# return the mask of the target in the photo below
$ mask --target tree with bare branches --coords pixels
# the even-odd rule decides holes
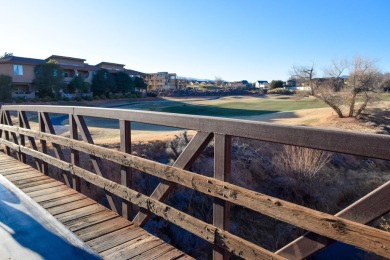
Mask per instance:
[[[368,104],[378,100],[375,94],[380,91],[381,75],[374,61],[366,58],[357,57],[351,62],[344,60],[337,60],[333,61],[331,66],[324,70],[324,78],[314,78],[315,73],[314,66],[307,66],[293,67],[292,77],[298,81],[306,83],[311,88],[311,95],[319,99],[332,108],[340,118],[347,117],[358,117],[366,108]],[[363,102],[357,103],[358,96]],[[342,75],[348,73],[347,77]]]

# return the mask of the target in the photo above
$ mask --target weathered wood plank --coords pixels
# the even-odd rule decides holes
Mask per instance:
[[[42,113],[40,112],[38,112],[38,121],[39,131],[43,133],[46,132],[46,128],[44,123]],[[40,139],[40,145],[39,149],[41,153],[47,154],[47,144],[46,140],[42,139]],[[43,174],[48,175],[48,164],[45,162],[41,162],[41,167],[40,169]]]
[[[120,150],[125,153],[131,153],[131,122],[120,120],[119,124],[120,128]],[[121,184],[127,187],[132,188],[132,169],[128,167],[122,166],[121,167]],[[131,218],[133,211],[132,204],[127,201],[122,199],[121,202],[121,215],[126,219],[131,219]]]
[[[226,182],[231,182],[231,157],[232,149],[231,136],[228,136],[220,134],[214,134],[214,178]],[[230,203],[225,201],[218,198],[214,198],[213,207],[213,225],[218,228],[228,231],[230,230]],[[213,251],[213,260],[219,260],[223,259],[227,260],[229,257],[228,251],[221,248],[216,245]]]
[[[212,139],[213,135],[212,133],[198,132],[191,140],[184,150],[177,159],[172,166],[180,169],[189,169],[194,162]],[[164,201],[165,199],[175,186],[175,183],[170,182],[163,180],[156,188],[152,193],[150,197],[156,199],[160,201]],[[151,213],[141,209],[132,221],[137,225],[142,226],[147,222],[151,215]]]
[[[21,114],[19,110],[17,114],[18,118],[18,127],[23,127],[22,115]],[[21,146],[25,146],[26,142],[25,142],[26,140],[24,135],[20,134],[19,137],[19,143]],[[20,161],[24,163],[26,163],[26,155],[22,153],[20,153]]]
[[[136,256],[141,254],[143,252],[148,251],[164,243],[163,241],[155,237],[151,236],[151,239],[147,238],[141,241],[136,245],[133,244],[119,250],[116,248],[110,249],[116,251],[112,253],[105,256],[106,258],[117,259],[128,259]]]
[[[100,223],[117,217],[118,215],[115,213],[111,211],[107,210],[107,212],[102,211],[95,214],[88,215],[87,217],[80,218],[76,220],[71,221],[64,223],[67,227],[67,228],[73,232],[86,228],[90,226],[95,225]]]
[[[45,201],[49,201],[55,199],[64,197],[72,195],[77,194],[77,192],[73,190],[67,189],[69,190],[58,191],[60,192],[54,192],[50,194],[46,194],[39,196],[34,197],[34,200],[38,203],[44,202]]]
[[[390,203],[387,202],[390,197],[390,181],[389,181],[363,197],[335,215],[338,216],[361,223],[366,224],[385,214],[390,211]],[[319,235],[309,232],[293,241],[276,252],[275,253],[287,258],[306,258],[327,246],[335,242],[335,241]]]
[[[74,116],[74,119],[78,129],[80,130],[80,133],[84,141],[93,146],[94,142],[87,126],[83,117],[81,116]],[[103,165],[101,159],[101,158],[95,156],[90,153],[88,153],[90,156],[91,162],[95,170],[97,175],[107,178],[107,174],[106,173],[103,169]],[[115,204],[115,202],[111,194],[107,193],[107,191],[105,191],[108,202],[111,210],[112,210],[118,214],[118,210]]]
[[[160,256],[169,252],[170,251],[174,250],[175,249],[171,246],[165,243],[163,243],[147,251],[142,252],[135,256],[130,257],[129,259],[135,260],[152,259],[156,259]]]
[[[74,118],[72,114],[69,114],[69,124],[70,138],[76,140],[78,140],[78,134],[77,125]],[[71,163],[74,165],[80,166],[79,151],[72,149],[71,150]],[[81,188],[80,179],[78,176],[72,175],[72,187],[77,191],[81,191]]]
[[[20,188],[23,192],[27,193],[31,193],[37,191],[41,191],[46,189],[53,188],[62,187],[63,185],[63,183],[55,181],[56,182],[52,182],[38,185],[34,186]]]
[[[99,253],[108,250],[126,242],[133,240],[141,236],[146,234],[146,231],[133,225],[132,225],[104,235],[88,241],[87,244],[94,250]]]
[[[47,189],[35,191],[29,192],[24,192],[32,198],[44,195],[47,195],[58,191],[62,191],[66,190],[66,186],[64,185],[60,186],[58,186],[53,188],[49,188]]]
[[[49,133],[54,135],[56,134],[50,118],[47,112],[41,112],[40,115],[42,119],[44,126],[44,130]],[[52,143],[54,149],[55,155],[58,159],[65,161],[64,154],[63,154],[61,146],[55,143]],[[70,176],[69,172],[63,171],[61,173],[65,183],[68,187],[71,187],[71,183]]]
[[[100,205],[91,205],[82,208],[73,210],[60,214],[56,215],[56,219],[63,223],[70,221],[70,220],[79,218],[85,216],[90,215],[94,213],[104,211],[107,209]]]
[[[87,198],[79,200],[70,202],[69,202],[65,204],[49,208],[46,208],[47,211],[54,216],[73,210],[83,208],[92,205],[96,204],[96,202],[90,199]]]
[[[125,259],[125,257],[121,257],[120,253],[124,250],[128,248],[134,248],[146,242],[157,239],[151,235],[146,233],[141,236],[128,242],[119,245],[115,247],[100,253],[105,259]]]
[[[53,113],[69,114],[74,113],[75,115],[114,119],[119,119],[136,122],[175,127],[183,129],[200,130],[198,131],[223,133],[227,135],[242,137],[272,142],[299,146],[330,151],[364,156],[381,159],[390,160],[390,155],[389,151],[390,143],[390,136],[348,132],[346,131],[315,128],[311,127],[280,125],[275,123],[257,122],[246,120],[220,118],[216,117],[185,115],[156,112],[119,109],[76,107],[18,105],[4,105],[1,109],[13,111],[37,111]],[[360,142],[352,142],[349,140],[360,140]]]
[[[20,118],[22,121],[23,128],[27,129],[31,129],[29,122],[27,118],[26,112],[22,111],[19,111]],[[31,146],[33,150],[38,150],[36,143],[34,138],[30,136],[28,136],[28,139]],[[39,171],[41,171],[40,166],[41,168],[41,164],[38,159],[34,158],[35,163],[36,167]]]
[[[27,180],[22,180],[26,182],[23,182],[25,183],[17,182],[12,182],[20,189],[22,189],[37,186],[44,184],[52,183],[56,183],[57,181],[53,179],[49,178],[45,178],[40,180],[35,181],[31,181],[27,182],[26,181]]]
[[[45,176],[45,175],[42,174],[32,170],[30,171],[25,171],[17,173],[17,174],[6,176],[6,178],[12,182],[22,180],[26,180],[33,179],[33,178]]]
[[[52,179],[46,176],[28,176],[32,178],[25,178],[17,180],[13,180],[12,183],[19,187],[19,185],[29,184],[33,184],[35,182],[46,180],[52,180]]]
[[[114,231],[132,225],[132,223],[122,218],[118,217],[112,219],[96,224],[74,232],[81,240],[86,241],[96,238],[100,236]]]
[[[81,194],[77,193],[75,194],[68,195],[64,197],[55,198],[47,201],[43,201],[39,203],[43,208],[47,209],[53,207],[54,207],[65,204],[71,202],[81,200],[87,198],[87,197]]]

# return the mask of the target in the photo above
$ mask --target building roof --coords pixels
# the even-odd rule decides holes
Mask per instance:
[[[148,74],[141,72],[137,71],[128,69],[125,69],[124,73],[125,72],[131,75],[136,75],[145,76]]]
[[[103,62],[105,61],[101,62],[95,65],[95,66],[108,65],[119,66],[123,67],[126,65],[122,64],[107,62]]]
[[[9,57],[2,58],[0,59],[0,63],[11,63],[15,64],[38,65],[46,62],[45,61],[45,60],[30,58],[13,56],[9,56]]]
[[[268,81],[264,80],[259,80],[256,82],[261,83],[268,83]]]
[[[56,58],[63,59],[73,60],[78,61],[85,62],[86,60],[87,59],[76,58],[63,56],[57,55],[51,55],[51,56],[45,59],[45,60],[56,59]]]

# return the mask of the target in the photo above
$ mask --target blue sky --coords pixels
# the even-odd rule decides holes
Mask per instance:
[[[357,55],[377,60],[381,71],[390,71],[390,1],[384,0],[359,1],[345,0],[341,1],[331,0],[324,1],[282,0],[269,1],[255,0],[141,0],[136,1],[124,0],[82,0],[53,1],[45,0],[0,0],[1,11],[0,20],[0,53],[12,52],[17,56],[45,58],[53,54],[74,57],[85,58],[90,65],[105,61],[126,64],[126,68],[146,72],[169,71],[182,76],[213,79],[216,75],[230,81],[246,79],[250,81],[279,79],[286,80],[293,65],[315,64],[318,69],[324,68],[334,59],[352,58]]]

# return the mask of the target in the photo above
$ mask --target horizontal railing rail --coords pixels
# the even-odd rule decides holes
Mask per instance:
[[[305,258],[335,241],[339,241],[356,246],[385,257],[390,257],[390,233],[364,225],[390,211],[390,181],[334,216],[247,189],[229,183],[231,168],[231,137],[240,137],[330,151],[390,160],[390,136],[353,133],[349,132],[302,127],[286,126],[241,120],[116,109],[72,107],[34,106],[2,106],[0,128],[0,144],[6,145],[6,151],[9,155],[12,148],[22,162],[27,154],[36,159],[37,168],[44,172],[49,164],[61,169],[66,183],[78,190],[80,178],[104,189],[111,208],[118,212],[112,199],[113,194],[122,199],[122,214],[130,217],[131,204],[135,204],[142,209],[133,220],[136,224],[144,225],[152,213],[202,238],[216,246],[214,258],[226,258],[228,252],[244,258]],[[228,229],[230,204],[239,205],[311,232],[274,253],[230,233]],[[174,164],[170,166],[139,157],[130,154],[130,122],[136,122],[161,125],[194,130],[198,131]],[[163,201],[176,184],[198,191],[214,198],[213,224],[209,224],[167,205]],[[114,119],[119,120],[121,136],[121,152],[95,145],[84,121],[84,116]],[[190,166],[213,138],[215,142],[215,169],[214,178],[208,177],[188,171]],[[162,179],[162,181],[150,197],[131,189],[131,168]],[[50,121],[49,113],[69,115],[71,138],[56,135]],[[105,173],[101,171],[101,159],[110,161],[122,166],[121,175],[121,183],[116,183],[106,178]],[[80,167],[78,159],[78,152],[89,154],[96,174]],[[39,121],[39,131],[31,130],[25,112],[37,112]],[[61,151],[61,147],[71,148],[71,161],[66,163]],[[47,154],[47,142],[52,143],[55,151],[55,158]],[[19,126],[13,126],[10,112],[17,112]],[[25,138],[29,140],[31,147],[25,145]],[[84,141],[77,140],[79,131]],[[40,142],[39,148],[35,143],[35,139]],[[353,142],[357,137],[360,142]]]

